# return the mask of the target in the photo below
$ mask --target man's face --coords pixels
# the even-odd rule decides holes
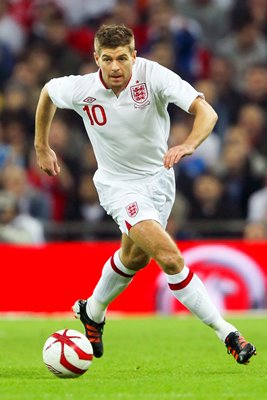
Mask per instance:
[[[121,46],[114,49],[109,48],[105,48],[101,49],[100,54],[95,51],[94,55],[96,63],[100,68],[102,73],[102,77],[106,86],[114,91],[114,93],[118,95],[126,86],[131,77],[133,64],[135,63],[136,57],[136,51],[131,52],[128,46]]]

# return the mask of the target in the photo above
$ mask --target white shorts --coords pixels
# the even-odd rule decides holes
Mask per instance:
[[[175,179],[173,169],[168,170],[163,167],[160,171],[153,176],[142,178],[135,180],[108,183],[104,183],[94,178],[94,183],[96,187],[101,205],[105,210],[114,220],[118,225],[122,233],[128,233],[132,226],[141,221],[151,219],[157,221],[165,228],[175,199]]]

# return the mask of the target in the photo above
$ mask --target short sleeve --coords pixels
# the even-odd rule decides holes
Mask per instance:
[[[58,108],[73,109],[73,100],[75,85],[77,83],[79,76],[68,76],[57,78],[52,79],[46,84],[48,93],[52,101]]]
[[[199,96],[204,97],[203,93],[199,92],[190,84],[186,81],[182,79],[179,75],[168,69],[154,62],[151,78],[152,85],[156,88],[156,91],[161,99],[162,99],[167,103],[173,103],[188,113],[191,105],[195,98]]]

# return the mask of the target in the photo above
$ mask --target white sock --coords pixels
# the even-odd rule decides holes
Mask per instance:
[[[214,329],[219,338],[224,342],[226,337],[230,332],[237,331],[235,327],[223,319],[215,306],[212,302],[204,285],[197,275],[192,272],[186,265],[180,273],[172,275],[166,274],[168,284],[174,296],[195,315],[203,322]]]
[[[119,250],[114,253],[114,254],[105,264],[102,271],[102,274],[93,292],[92,296],[88,299],[87,304],[86,310],[89,317],[96,322],[99,323],[103,321],[106,313],[107,307],[111,302],[114,299],[128,286],[134,276],[136,272],[125,267],[122,263],[119,256]]]

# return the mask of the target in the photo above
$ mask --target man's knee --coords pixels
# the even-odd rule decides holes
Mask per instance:
[[[120,257],[122,262],[126,267],[135,271],[137,271],[143,268],[150,262],[150,258],[147,254],[142,251],[138,251],[134,248],[130,248],[132,249],[128,249],[128,251],[124,251],[122,248],[121,251]]]
[[[138,270],[143,268],[150,262],[150,258],[148,255],[144,254],[140,255],[136,255],[128,260],[128,267],[129,269]]]
[[[157,253],[155,255],[155,261],[160,265],[164,272],[171,275],[174,274],[181,272],[184,266],[184,260],[179,250],[175,251],[176,250],[167,252],[162,250],[163,249],[158,249]]]
[[[160,225],[160,224],[155,221],[150,220],[146,220],[140,222],[134,226],[131,230],[131,238],[143,251],[151,256],[160,266],[166,274],[174,274],[179,273],[183,269],[184,265],[184,261],[182,256],[174,241]]]

